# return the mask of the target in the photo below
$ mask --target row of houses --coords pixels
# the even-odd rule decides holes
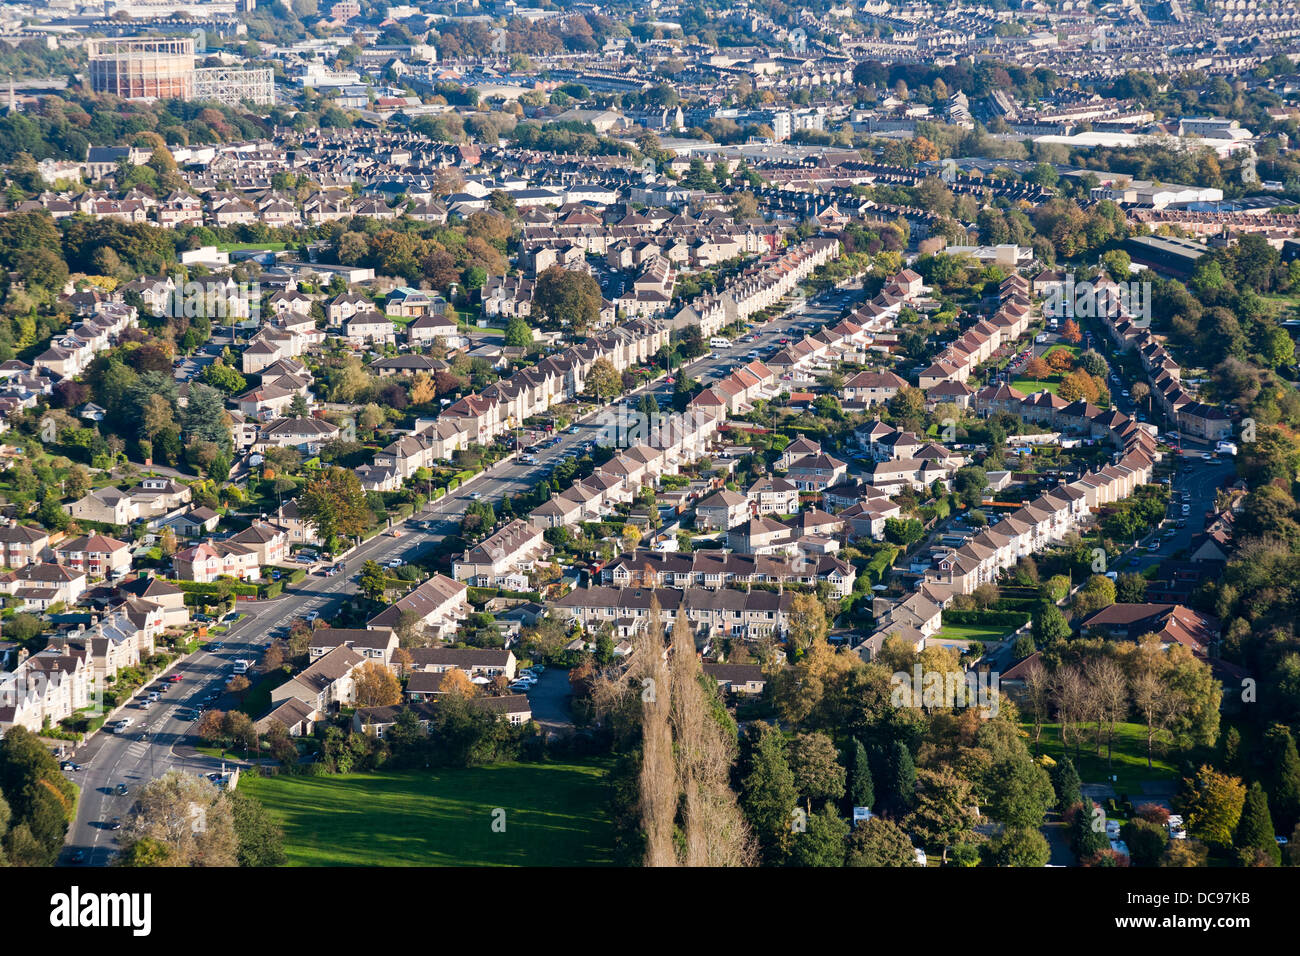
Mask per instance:
[[[653,604],[657,601],[663,626],[670,631],[680,614],[695,633],[754,640],[767,636],[783,638],[787,632],[789,615],[794,599],[793,593],[764,590],[743,591],[729,588],[712,589],[696,588],[688,589],[596,586],[576,589],[555,602],[554,610],[568,619],[578,621],[588,628],[597,628],[609,623],[617,637],[626,639],[650,623]]]
[[[852,565],[832,555],[823,555],[814,560],[791,559],[772,556],[730,553],[722,550],[699,549],[688,554],[655,552],[647,549],[637,549],[614,558],[601,569],[600,582],[618,587],[661,588],[704,588],[711,589],[757,584],[795,584],[814,585],[826,581],[836,597],[844,597],[851,593],[856,572]]]
[[[727,326],[746,320],[756,313],[775,305],[819,266],[840,256],[841,246],[838,239],[820,236],[808,239],[773,258],[761,261],[728,283],[722,292],[702,294],[674,315],[671,322],[673,328],[678,329],[694,326],[706,337]]]
[[[1108,296],[1114,307],[1100,310],[1100,318],[1117,347],[1122,351],[1135,350],[1148,377],[1152,398],[1176,429],[1186,435],[1209,441],[1224,440],[1232,435],[1232,420],[1224,409],[1201,401],[1182,383],[1180,366],[1163,344],[1146,325],[1139,325],[1120,305],[1120,295]],[[1113,283],[1107,277],[1097,281],[1099,300],[1103,290]]]
[[[96,689],[102,690],[122,669],[134,667],[154,653],[156,639],[172,624],[188,619],[181,592],[172,585],[141,578],[119,587],[110,599],[111,605],[103,616],[91,615],[90,624],[52,637],[44,649],[21,660],[12,671],[0,674],[0,733],[12,726],[20,726],[37,733],[96,703]]]
[[[919,373],[918,385],[923,391],[947,382],[965,382],[979,365],[989,360],[1001,348],[1008,346],[1028,332],[1033,315],[1029,281],[1016,272],[1001,283],[999,288],[1000,308],[990,317],[981,319],[941,351],[930,366]]]
[[[718,429],[718,420],[710,415],[695,413],[688,409],[670,428],[663,429],[655,445],[639,443],[619,452],[606,462],[596,467],[591,475],[574,482],[571,487],[553,496],[530,512],[529,522],[542,529],[572,525],[579,522],[599,519],[610,512],[614,505],[632,502],[642,487],[655,485],[664,474],[678,474],[682,467],[705,456]]]

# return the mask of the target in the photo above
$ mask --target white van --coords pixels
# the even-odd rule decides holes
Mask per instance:
[[[726,349],[731,347],[732,343],[730,339],[723,337],[714,337],[709,340],[710,347],[714,349]]]

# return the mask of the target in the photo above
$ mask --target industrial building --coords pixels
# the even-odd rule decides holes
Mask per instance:
[[[163,38],[124,38],[87,40],[87,49],[92,87],[96,92],[104,92],[126,99],[157,99],[210,100],[233,106],[246,102],[258,105],[271,105],[274,101],[274,79],[272,69],[248,69],[225,67],[199,68],[195,66],[195,40],[191,37],[167,37]]]

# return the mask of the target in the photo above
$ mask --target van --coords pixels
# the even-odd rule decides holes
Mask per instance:
[[[714,337],[709,340],[710,347],[716,349],[724,349],[729,348],[732,344],[731,340],[724,337]]]

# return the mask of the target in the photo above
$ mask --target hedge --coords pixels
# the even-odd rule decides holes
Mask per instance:
[[[980,625],[1018,628],[1030,622],[1031,616],[1028,612],[1018,611],[970,610],[948,609],[943,611],[943,620],[944,624],[969,625]]]
[[[472,604],[481,604],[496,597],[516,599],[520,599],[540,604],[541,598],[540,593],[535,591],[527,592],[522,592],[497,588],[491,588],[469,587],[467,591],[467,600]]]
[[[200,582],[180,580],[170,582],[183,591],[189,593],[212,595],[219,594],[225,582]],[[258,595],[259,585],[242,582],[231,582],[231,594],[250,597]]]

